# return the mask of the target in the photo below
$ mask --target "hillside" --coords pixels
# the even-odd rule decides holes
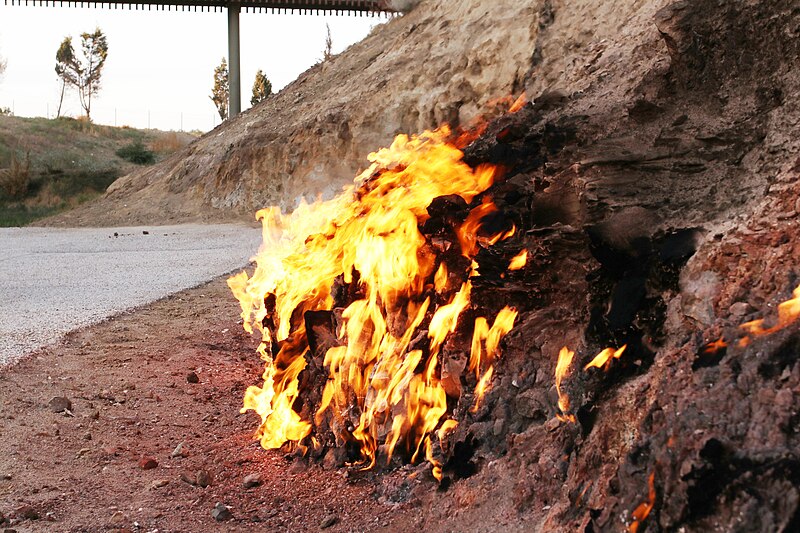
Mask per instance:
[[[0,116],[0,226],[23,225],[32,220],[74,207],[99,196],[114,180],[139,168],[144,164],[155,163],[187,145],[194,137],[190,134],[97,125],[67,117],[53,119]]]

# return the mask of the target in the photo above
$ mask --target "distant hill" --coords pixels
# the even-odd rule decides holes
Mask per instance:
[[[145,165],[157,163],[188,144],[194,137],[188,133],[168,132],[96,125],[86,121],[65,117],[53,119],[0,116],[0,226],[24,225],[36,219],[66,210],[99,196],[116,179]]]

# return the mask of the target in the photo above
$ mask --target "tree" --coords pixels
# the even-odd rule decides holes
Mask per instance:
[[[332,56],[332,39],[331,32],[329,24],[326,23],[326,36],[324,53],[323,60],[328,61]]]
[[[64,38],[56,53],[56,62],[55,71],[61,83],[60,96],[57,111],[57,117],[61,117],[60,116],[67,85],[78,86],[79,82],[75,74],[80,71],[80,66],[77,62],[72,44],[72,38],[68,36]]]
[[[57,62],[56,71],[62,81],[62,96],[66,85],[72,85],[77,89],[81,105],[85,112],[88,119],[90,119],[92,97],[97,95],[101,87],[102,70],[106,61],[108,52],[108,45],[106,37],[100,29],[96,28],[94,33],[81,33],[81,47],[83,56],[82,60],[76,57],[72,48],[71,37],[66,37],[62,42],[56,55]]]
[[[256,74],[252,90],[251,105],[254,106],[265,99],[272,94],[272,87],[271,83],[262,70],[259,69]]]
[[[83,66],[82,71],[81,82],[78,88],[81,104],[86,113],[86,117],[90,119],[91,103],[92,96],[99,92],[102,69],[106,60],[108,51],[108,44],[105,36],[99,28],[97,28],[93,34],[85,33],[81,34],[82,44],[82,49],[86,62]]]
[[[229,86],[229,76],[227,63],[225,58],[223,57],[219,66],[214,69],[214,84],[212,90],[212,94],[210,98],[216,107],[220,116],[221,120],[226,120],[228,116]]]

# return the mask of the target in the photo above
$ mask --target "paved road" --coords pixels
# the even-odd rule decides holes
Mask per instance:
[[[260,230],[233,225],[181,225],[100,229],[0,228],[0,365],[10,362],[35,349],[54,342],[71,330],[94,323],[128,309],[148,303],[175,292],[198,285],[220,275],[245,266],[260,242]]]

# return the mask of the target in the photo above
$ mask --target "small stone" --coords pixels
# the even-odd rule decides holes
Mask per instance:
[[[732,316],[737,317],[741,317],[747,314],[753,310],[749,303],[745,302],[736,302],[730,306],[729,311]]]
[[[170,456],[171,458],[184,457],[185,457],[184,450],[183,452],[183,447],[184,443],[182,442],[175,447]]]
[[[197,483],[196,478],[195,478],[188,474],[184,472],[183,471],[180,475],[180,479],[185,482],[191,485],[196,485]]]
[[[261,475],[258,473],[254,473],[245,477],[243,483],[244,488],[253,488],[261,485],[262,481]]]
[[[2,473],[4,474],[0,474],[0,480],[10,480],[12,479],[12,475],[7,473]]]
[[[563,422],[559,419],[555,417],[551,418],[546,422],[544,426],[545,428],[548,432],[552,432],[556,430],[562,423]]]
[[[158,462],[154,458],[150,457],[142,457],[138,463],[139,467],[144,470],[154,469],[158,466]]]
[[[39,513],[30,505],[24,505],[16,509],[15,513],[16,517],[21,519],[28,520],[38,520],[40,517]]]
[[[68,398],[64,397],[60,397],[56,396],[51,399],[48,404],[49,407],[52,412],[57,413],[68,411],[72,411],[72,403]]]
[[[320,525],[320,529],[325,529],[332,526],[338,522],[338,516],[334,514],[333,514],[326,516],[322,521]]]
[[[98,410],[95,409],[95,410],[90,411],[87,416],[91,419],[94,420],[100,419],[99,418],[100,414]]]
[[[193,371],[192,371],[187,374],[186,379],[188,383],[195,384],[200,382],[199,378],[197,374]]]
[[[169,482],[168,480],[164,479],[158,479],[153,481],[150,485],[151,489],[157,489],[166,486]]]
[[[126,521],[126,517],[122,511],[116,511],[111,517],[109,521],[111,525],[120,525]]]
[[[149,231],[143,230],[142,233],[144,235],[149,235]]]
[[[211,512],[212,517],[217,521],[226,521],[232,519],[233,517],[228,507],[220,502],[217,502]]]
[[[197,485],[203,488],[207,487],[213,483],[213,478],[209,471],[203,470],[199,470],[196,474],[195,479]]]

